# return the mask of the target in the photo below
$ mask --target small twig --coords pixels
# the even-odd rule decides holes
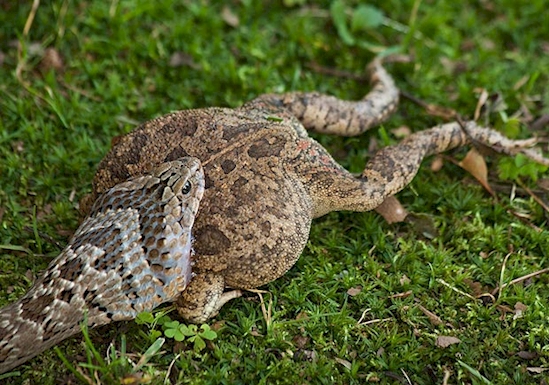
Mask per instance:
[[[408,384],[410,385],[414,385],[413,384],[410,378],[407,374],[404,369],[401,368],[401,372],[402,372],[406,379]]]
[[[367,74],[356,74],[349,71],[341,70],[329,67],[321,66],[317,62],[311,61],[306,66],[313,71],[317,73],[336,77],[340,78],[344,78],[359,81],[367,81],[369,77]]]
[[[389,321],[393,318],[386,318],[382,319],[375,319],[361,323],[360,325],[367,325],[375,323],[383,322],[388,321]]]
[[[271,326],[272,322],[272,297],[270,297],[269,303],[267,307],[266,308],[265,304],[262,293],[263,294],[271,293],[267,291],[255,289],[249,289],[246,291],[252,292],[258,295],[260,299],[260,304],[262,312],[263,315],[268,329]]]
[[[437,281],[445,286],[458,293],[475,301],[479,300],[478,299],[471,295],[451,285],[440,278],[438,278]]]
[[[525,218],[513,210],[504,205],[504,206],[506,209],[507,213],[511,214],[512,215],[524,224],[528,226],[537,232],[539,232],[543,231],[541,228],[533,224]]]
[[[366,315],[366,314],[372,309],[368,308],[363,311],[361,316],[358,321],[357,324],[361,324],[361,323],[364,319]]]
[[[509,282],[510,283],[502,284],[502,285],[501,289],[497,287],[492,291],[492,295],[493,294],[500,292],[500,290],[508,286],[516,284],[526,280],[545,273],[549,272],[549,268],[545,268],[532,273],[531,273],[515,279]]]
[[[455,110],[433,104],[428,103],[404,91],[400,91],[400,95],[405,98],[425,109],[428,114],[432,116],[440,117],[445,120],[456,119],[457,113]]]
[[[549,212],[549,206],[539,197],[519,179],[517,179],[517,182],[521,188],[522,188],[547,212]]]
[[[169,378],[171,370],[172,370],[175,363],[180,357],[182,353],[178,353],[175,357],[170,363],[167,371],[166,374],[164,381],[165,384],[169,384],[170,383]]]
[[[59,249],[62,250],[63,246],[56,240],[48,234],[44,232],[40,231],[37,231],[37,235],[41,238],[50,243],[54,245]],[[24,230],[30,233],[34,233],[34,229],[29,226],[24,226],[23,229]]]

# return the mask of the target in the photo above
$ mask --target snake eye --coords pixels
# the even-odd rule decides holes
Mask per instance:
[[[182,189],[182,193],[186,195],[187,194],[191,191],[192,185],[188,180],[183,187]]]

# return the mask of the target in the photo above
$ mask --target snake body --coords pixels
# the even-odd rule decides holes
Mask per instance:
[[[186,287],[191,277],[191,231],[204,189],[204,177],[199,159],[188,157],[162,164],[150,173],[133,178],[116,185],[96,200],[91,211],[59,256],[52,261],[45,272],[22,298],[0,310],[0,374],[8,371],[79,331],[81,322],[85,319],[90,328],[116,321],[134,319],[140,312],[150,311],[162,303],[173,301]]]

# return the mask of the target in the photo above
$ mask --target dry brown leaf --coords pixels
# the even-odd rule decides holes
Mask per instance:
[[[357,286],[357,287],[350,288],[347,290],[347,294],[351,296],[355,296],[359,294],[362,290],[362,288],[361,286]]]
[[[334,360],[345,367],[346,368],[350,370],[352,366],[351,362],[348,361],[337,357],[335,357]]]
[[[443,323],[443,321],[434,313],[428,310],[421,305],[417,305],[420,310],[427,316],[431,323],[432,324],[436,326],[444,324]]]
[[[405,292],[394,294],[388,297],[389,299],[400,298],[406,298],[410,296],[413,292],[410,290]]]
[[[435,343],[437,347],[444,348],[445,348],[451,345],[460,343],[461,341],[459,338],[451,336],[438,336]]]
[[[521,302],[517,302],[514,306],[514,313],[513,319],[515,319],[522,318],[523,314],[528,308],[528,306],[527,306]]]
[[[473,294],[474,297],[478,297],[484,293],[481,283],[480,283],[467,278],[462,281],[472,290]]]
[[[527,360],[537,359],[538,355],[536,352],[525,351],[519,351],[516,355],[522,359]]]
[[[411,135],[412,131],[411,130],[408,126],[401,126],[391,130],[390,131],[396,138],[401,139],[405,138]]]
[[[24,142],[20,140],[16,141],[11,142],[11,146],[14,152],[21,153],[22,153],[25,151]]]
[[[296,317],[294,318],[297,320],[305,320],[309,319],[308,314],[306,312],[302,311],[303,312],[298,313]]]
[[[433,104],[427,104],[426,107],[426,111],[429,115],[442,118],[442,119],[447,120],[454,119],[457,115],[456,111],[450,108],[440,106]]]
[[[390,196],[380,205],[375,209],[386,221],[386,222],[390,224],[404,221],[408,214],[406,210],[397,199],[396,197]]]
[[[295,352],[293,357],[295,361],[312,362],[316,362],[318,358],[317,355],[316,351],[312,350],[299,350]]]
[[[306,347],[310,340],[310,338],[305,336],[299,335],[297,335],[292,339],[298,349],[303,349]]]
[[[43,72],[47,72],[52,69],[54,72],[62,72],[64,68],[64,62],[62,57],[58,50],[54,48],[50,47],[45,49],[43,56],[40,63],[40,68]]]
[[[412,281],[405,275],[404,275],[400,278],[399,283],[402,285],[408,284]]]
[[[443,158],[440,156],[435,156],[432,161],[430,167],[431,171],[436,172],[440,171],[442,168],[444,164]]]
[[[488,172],[486,164],[483,156],[473,147],[467,154],[463,160],[459,162],[459,166],[469,172],[490,194],[494,196],[495,194],[488,182]]]
[[[194,60],[191,54],[179,51],[175,51],[170,57],[168,64],[171,67],[178,67],[185,66],[189,67],[193,69],[199,69],[200,67]]]
[[[234,28],[238,27],[240,23],[238,16],[228,7],[226,5],[222,10],[221,15],[222,19],[230,26]]]
[[[540,374],[548,370],[549,370],[548,368],[536,367],[528,367],[526,368],[528,372],[536,374]]]
[[[251,331],[250,332],[249,331],[250,335],[257,337],[264,337],[264,335],[260,333],[256,327],[252,327]]]
[[[33,282],[35,278],[34,273],[33,274],[32,270],[28,269],[25,273],[25,277],[30,281]]]
[[[225,326],[226,321],[224,320],[219,320],[215,322],[210,326],[211,330],[218,331],[223,327]]]

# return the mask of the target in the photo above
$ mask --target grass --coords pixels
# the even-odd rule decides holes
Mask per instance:
[[[471,118],[481,88],[505,102],[482,117],[488,124],[512,134],[529,137],[528,124],[548,112],[549,26],[546,22],[545,1],[387,1],[374,6],[385,16],[367,13],[354,1],[346,2],[340,15],[332,2],[295,0],[259,2],[155,1],[115,0],[104,2],[68,1],[40,2],[33,23],[25,30],[32,3],[0,3],[0,305],[15,301],[62,248],[78,224],[77,203],[90,189],[95,167],[107,151],[113,137],[130,131],[139,123],[172,110],[216,105],[237,106],[262,93],[295,90],[317,90],[353,100],[365,94],[365,84],[349,78],[324,75],[310,68],[311,63],[360,75],[379,47],[392,47],[415,57],[411,63],[389,65],[399,87],[423,100],[454,109]],[[442,384],[446,375],[455,384],[542,384],[549,365],[548,278],[547,274],[504,287],[497,297],[474,300],[475,293],[489,293],[499,285],[548,266],[547,214],[526,194],[509,199],[510,181],[497,202],[475,184],[467,173],[447,161],[441,172],[431,171],[428,160],[411,186],[398,197],[412,212],[428,214],[439,232],[434,239],[425,238],[413,225],[388,225],[374,213],[333,213],[314,222],[309,244],[295,267],[285,276],[264,288],[273,310],[268,323],[254,294],[232,302],[210,323],[218,335],[202,350],[168,339],[159,355],[151,356],[153,329],[132,322],[90,331],[90,342],[76,337],[59,346],[66,358],[92,381],[135,383],[311,383]],[[2,380],[5,384],[74,383],[85,378],[74,374],[52,349],[17,369],[17,375]],[[354,171],[362,170],[371,140],[384,141],[376,128],[369,134],[349,139],[315,136],[343,165]],[[384,127],[393,143],[392,129],[406,124],[416,131],[441,122],[416,105],[403,101],[397,114]],[[52,48],[64,61],[58,68],[41,60],[45,48]],[[437,346],[437,337],[456,336],[461,342],[444,348]],[[505,173],[513,162],[493,161],[489,169]],[[106,361],[100,370],[93,358],[93,345]],[[510,210],[527,215],[524,223],[510,214]],[[535,180],[522,176],[523,182],[536,189]],[[529,223],[544,229],[535,232]]]

